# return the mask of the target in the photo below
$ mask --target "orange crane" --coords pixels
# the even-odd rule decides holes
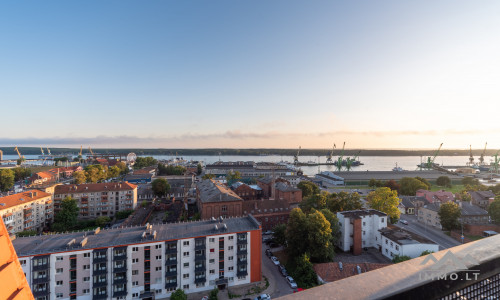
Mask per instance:
[[[19,152],[17,145],[14,150],[16,151],[19,157],[19,160],[20,158],[22,162],[23,160],[24,162],[25,158],[22,154],[21,156],[20,150]]]
[[[80,159],[82,156],[82,152],[83,146],[81,145],[80,151],[79,154]]]
[[[44,151],[42,147],[40,147],[42,155],[43,156],[44,155]]]

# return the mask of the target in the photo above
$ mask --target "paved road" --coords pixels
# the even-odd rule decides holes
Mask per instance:
[[[401,215],[401,219],[409,222],[408,226],[398,222],[396,226],[403,228],[425,237],[439,245],[440,250],[446,249],[460,245],[461,243],[455,240],[441,231],[441,230],[436,229],[419,222],[417,220],[416,216],[412,215]]]
[[[270,258],[265,255],[265,250],[267,247],[263,244],[262,251],[262,269],[263,275],[267,277],[270,283],[269,288],[263,293],[269,293],[272,299],[276,298],[293,293],[293,289],[289,285],[285,278],[281,274],[278,269],[278,267],[274,265]]]

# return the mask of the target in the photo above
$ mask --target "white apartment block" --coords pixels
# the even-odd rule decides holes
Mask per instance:
[[[53,210],[52,195],[39,190],[32,190],[25,192],[19,193],[0,198],[0,216],[2,217],[9,234],[13,234],[24,231],[31,230],[41,231],[44,227],[49,225],[53,220],[54,211]]]
[[[137,204],[137,186],[128,182],[110,183],[81,184],[79,185],[59,185],[55,187],[54,202],[54,208],[56,211],[60,209],[60,204],[63,199],[67,197],[71,197],[77,201],[79,209],[79,218],[95,218],[101,216],[106,216],[113,217],[117,212],[127,210],[132,210],[136,208]]]
[[[183,223],[163,224],[111,229],[93,232],[60,234],[45,236],[18,238],[12,242],[35,298],[39,300],[58,299],[166,299],[178,288],[190,293],[212,290],[216,285],[219,289],[261,281],[261,226],[251,215],[246,217]]]
[[[439,252],[439,246],[433,242],[425,238],[411,232],[396,227],[388,228],[390,227],[381,230],[382,239],[381,240],[381,250],[382,254],[392,260],[396,255],[403,256],[408,256],[412,258],[418,257],[425,251]]]

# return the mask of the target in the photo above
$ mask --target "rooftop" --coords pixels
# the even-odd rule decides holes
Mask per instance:
[[[190,222],[151,225],[151,233],[157,232],[154,240],[152,236],[143,238],[143,235],[147,230],[146,226],[142,226],[108,229],[102,230],[96,235],[94,231],[76,232],[63,234],[43,235],[17,238],[12,242],[19,256],[38,255],[59,252],[81,250],[105,247],[117,246],[150,242],[157,242],[222,234],[243,232],[253,230],[259,230],[260,225],[252,215],[246,217],[230,218],[215,221],[209,220]],[[87,237],[87,243],[81,247],[81,242]],[[68,247],[68,243],[75,239],[74,245]],[[217,224],[218,230],[214,229]],[[223,228],[225,223],[227,229]]]
[[[434,242],[428,239],[409,231],[391,225],[387,227],[379,230],[383,236],[396,243],[400,245],[417,244],[435,244]]]
[[[207,179],[197,184],[197,188],[201,202],[207,203],[212,202],[220,202],[239,201],[243,201],[235,192],[225,185],[219,182],[212,179]]]
[[[327,263],[314,264],[314,269],[324,282],[331,282],[339,280],[356,275],[358,275],[357,267],[360,267],[362,273],[363,273],[381,268],[391,265],[392,264],[370,263],[342,263],[342,268],[341,270],[339,262],[331,262]]]
[[[383,217],[388,215],[384,213],[373,209],[363,209],[365,210],[360,210],[346,211],[340,212],[338,213],[344,215],[344,217],[349,218],[356,218],[354,219],[360,218],[364,216],[377,215]]]
[[[73,184],[69,185],[60,185],[56,186],[55,190],[55,194],[78,193],[96,192],[107,191],[117,191],[132,190],[137,188],[137,185],[132,184],[127,182],[123,182],[117,183],[111,182],[109,183],[103,183],[83,184],[77,185]]]
[[[37,200],[45,197],[49,197],[52,195],[39,190],[31,190],[29,191],[15,194],[3,197],[0,198],[0,210],[7,209],[15,206],[29,203],[35,200]]]

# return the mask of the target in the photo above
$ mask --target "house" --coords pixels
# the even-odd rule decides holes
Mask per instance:
[[[74,172],[78,171],[82,171],[84,169],[80,166],[72,166],[70,167],[60,167],[52,169],[51,168],[48,172],[55,174],[57,174],[62,178],[70,178],[72,177]]]
[[[431,203],[438,201],[442,203],[455,200],[454,194],[452,192],[448,192],[443,190],[435,191],[430,191],[421,189],[416,191],[416,196],[424,197],[428,201]]]
[[[257,184],[262,190],[262,195],[264,199],[283,199],[287,200],[290,204],[299,203],[302,201],[302,190],[299,189],[292,186],[287,180],[280,178],[265,177],[257,179]]]
[[[48,171],[44,171],[42,172],[38,172],[34,174],[29,178],[29,182],[33,185],[40,185],[57,181],[58,179],[59,174],[57,173],[53,173]]]
[[[418,208],[423,206],[424,205],[429,203],[427,199],[423,197],[417,196],[400,196],[401,201],[398,207],[401,213],[404,214],[412,215],[417,214]]]
[[[262,225],[262,230],[272,230],[276,225],[283,224],[287,224],[290,212],[294,208],[298,205],[291,205],[285,200],[278,200],[261,199],[259,200],[247,200],[243,201],[243,215],[252,214]]]
[[[168,299],[176,289],[182,289],[186,294],[197,293],[207,293],[215,288],[223,289],[227,288],[254,285],[262,281],[262,258],[261,225],[251,216],[218,220],[208,220],[191,222],[162,224],[98,230],[84,234],[82,232],[18,238],[12,242],[32,291],[37,299]]]
[[[490,204],[494,201],[495,197],[495,194],[491,191],[472,191],[468,192],[471,197],[471,203],[480,207],[485,210],[487,210]]]
[[[392,265],[388,263],[387,264],[379,263],[370,263],[366,262],[360,263],[333,262],[332,262],[324,263],[315,264],[314,269],[317,275],[322,283],[326,283],[344,279],[353,276],[381,268]]]
[[[239,196],[244,200],[257,200],[262,198],[262,188],[261,188],[257,185],[248,185],[244,183],[240,182],[236,182],[231,185],[232,190]]]
[[[380,244],[380,229],[387,227],[387,214],[373,209],[366,209],[362,210],[358,210],[337,212],[337,217],[339,220],[341,233],[338,242],[338,247],[345,252],[352,251],[354,255],[360,255],[363,248],[372,247],[378,248]]]
[[[477,206],[466,201],[455,201],[459,206],[461,210],[461,217],[460,222],[465,225],[466,224],[489,224],[489,217],[488,212],[481,208]],[[423,223],[429,226],[435,227],[441,229],[442,227],[440,222],[439,213],[441,202],[437,201],[436,202],[425,205],[419,208],[418,221]]]
[[[151,174],[152,176],[156,176],[157,174],[157,167],[151,166],[150,167],[146,167],[141,169],[136,170],[135,169],[133,173],[134,175]]]
[[[231,217],[242,216],[242,207],[243,199],[228,187],[225,185],[212,179],[206,179],[196,185],[196,203],[202,219],[218,218],[222,216],[223,218]]]
[[[391,226],[379,230],[381,234],[381,253],[388,258],[392,260],[396,255],[401,256],[408,256],[412,258],[418,257],[425,251],[439,252],[439,246],[433,242],[423,237],[409,231],[391,225]]]

